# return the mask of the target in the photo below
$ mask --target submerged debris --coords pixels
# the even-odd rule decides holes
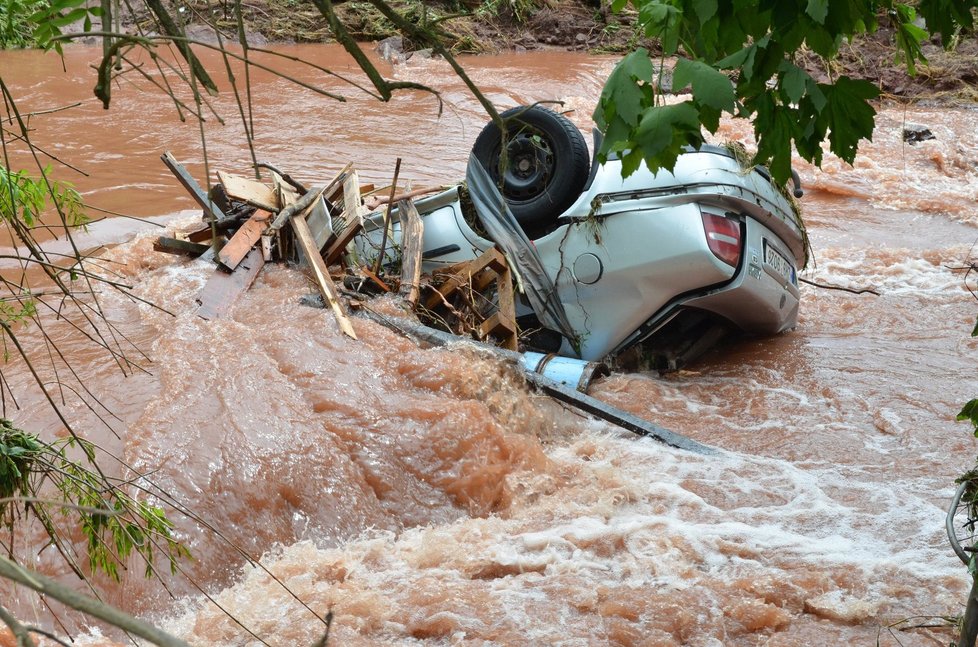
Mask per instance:
[[[913,144],[928,140],[934,140],[936,137],[929,128],[923,125],[908,123],[903,127],[903,140],[908,143]]]
[[[309,271],[320,293],[302,299],[304,305],[332,308],[340,330],[353,339],[357,337],[346,309],[361,306],[370,295],[395,292],[422,323],[419,327],[443,335],[455,340],[493,341],[501,352],[518,357],[519,335],[515,312],[514,273],[506,254],[494,246],[477,258],[427,275],[422,274],[424,224],[411,198],[444,189],[440,187],[398,193],[396,183],[382,188],[362,184],[351,163],[325,184],[308,188],[276,170],[271,170],[272,185],[219,171],[219,182],[206,194],[174,157],[166,152],[161,158],[204,211],[205,227],[176,237],[159,237],[153,245],[156,251],[213,260],[216,268],[197,297],[197,316],[209,320],[225,317],[238,297],[250,287],[267,262],[288,262]],[[713,450],[583,395],[592,377],[608,373],[601,365],[565,358],[565,362],[581,362],[580,377],[570,370],[569,377],[546,371],[547,357],[533,362],[519,361],[529,383],[547,394],[634,433],[649,436],[673,446],[705,454]],[[384,228],[392,228],[391,206],[396,203],[400,232],[396,255],[384,249],[390,236],[383,236],[373,269],[357,253],[353,240],[363,230],[366,217],[385,207]],[[401,324],[392,328],[409,335]],[[396,257],[396,262],[380,262]]]
[[[358,173],[350,163],[327,183],[307,188],[289,176],[272,169],[272,185],[219,170],[219,182],[206,194],[173,156],[166,152],[163,161],[204,210],[205,227],[179,237],[159,237],[154,244],[155,251],[213,259],[217,267],[198,297],[198,316],[211,320],[225,316],[239,295],[248,289],[266,262],[291,262],[309,271],[325,304],[333,310],[341,332],[356,339],[338,285],[361,295],[395,292],[427,323],[433,323],[453,333],[484,340],[493,339],[513,351],[517,345],[512,276],[504,255],[495,248],[480,258],[432,276],[421,277],[423,224],[411,198],[443,189],[443,186],[397,192],[396,185],[381,188],[360,184]],[[371,269],[354,251],[351,242],[363,230],[365,216],[386,208],[385,221],[390,228],[390,208],[395,202],[401,229],[399,263],[380,264]],[[379,250],[378,259],[384,258],[384,250]]]

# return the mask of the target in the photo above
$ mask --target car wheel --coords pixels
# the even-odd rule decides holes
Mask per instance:
[[[473,152],[495,181],[515,217],[530,238],[544,234],[561,213],[573,204],[585,187],[590,169],[590,163],[587,146],[583,136],[574,124],[563,116],[539,106],[522,106],[505,111],[500,115],[506,122],[508,141],[506,149],[507,159],[501,172],[502,137],[499,128],[491,121],[480,133],[473,147]]]

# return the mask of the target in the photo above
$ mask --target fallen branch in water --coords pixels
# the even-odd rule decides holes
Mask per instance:
[[[190,647],[188,643],[119,610],[90,597],[78,593],[51,579],[29,570],[0,556],[0,577],[11,580],[44,595],[51,597],[76,610],[102,620],[162,647]]]
[[[819,288],[833,290],[843,291],[855,294],[859,294],[868,293],[876,296],[880,296],[880,293],[871,288],[865,288],[857,289],[818,283],[813,281],[798,277],[799,282],[814,286]]]

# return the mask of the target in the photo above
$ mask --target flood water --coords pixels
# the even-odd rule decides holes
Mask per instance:
[[[135,293],[173,315],[105,289],[99,299],[113,325],[148,357],[126,350],[143,369],[124,373],[98,349],[57,321],[46,326],[84,383],[112,413],[111,431],[74,397],[64,407],[75,426],[123,459],[220,532],[171,511],[196,561],[184,566],[206,597],[184,577],[167,578],[175,599],[133,570],[120,584],[102,583],[103,597],[198,645],[313,645],[325,628],[315,615],[333,611],[330,645],[478,644],[493,645],[940,645],[954,638],[952,628],[910,628],[962,612],[969,582],[944,533],[944,513],[957,476],[975,464],[976,442],[954,416],[977,393],[975,303],[960,267],[974,260],[978,226],[978,110],[888,107],[853,168],[829,158],[821,170],[797,163],[807,193],[802,202],[815,259],[802,277],[834,286],[877,289],[879,296],[804,286],[799,326],[785,335],[726,346],[676,375],[617,374],[594,385],[594,396],[726,452],[709,458],[675,450],[579,416],[526,389],[510,368],[467,352],[424,349],[367,320],[353,319],[359,342],[343,337],[329,312],[298,305],[313,285],[294,269],[269,265],[225,321],[197,319],[194,301],[213,266],[151,251],[161,227],[116,217],[98,222],[82,240],[86,246],[108,245],[103,257]],[[389,183],[396,157],[415,186],[462,178],[469,148],[487,119],[444,62],[409,62],[383,73],[441,89],[444,111],[428,93],[405,92],[388,105],[289,63],[289,72],[343,93],[349,101],[338,103],[258,71],[252,76],[257,155],[307,182],[323,181],[354,160],[364,182]],[[80,102],[79,108],[33,117],[35,143],[91,175],[57,169],[94,205],[189,230],[200,217],[158,157],[169,149],[200,179],[205,171],[197,126],[177,120],[174,104],[137,81],[119,84],[108,112],[90,94],[97,49],[75,48],[62,61],[33,52],[0,52],[0,74],[27,113]],[[473,78],[499,107],[560,99],[583,131],[614,59],[566,53],[530,53],[463,60]],[[207,123],[208,168],[247,174],[250,159],[226,81],[214,106],[228,124]],[[116,644],[59,606],[0,582],[0,599],[26,622],[74,628],[82,644]],[[14,359],[2,370],[21,406],[5,413],[19,425],[49,435],[64,432]],[[17,543],[18,557],[45,572],[72,581],[55,550]],[[350,61],[335,47],[281,47],[339,72],[355,74]],[[937,139],[908,146],[900,137],[905,123],[925,124]],[[721,139],[749,139],[745,124],[723,123]],[[230,543],[262,561],[250,566]],[[44,342],[20,333],[34,351]]]

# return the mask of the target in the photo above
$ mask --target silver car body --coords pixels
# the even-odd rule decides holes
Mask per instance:
[[[566,339],[559,354],[599,361],[649,337],[681,312],[693,308],[719,317],[748,333],[768,336],[796,326],[799,302],[796,270],[805,264],[806,242],[794,208],[759,169],[745,169],[723,148],[706,147],[680,156],[674,171],[653,173],[644,165],[625,179],[618,159],[594,166],[587,187],[573,205],[558,217],[553,231],[533,241],[579,340],[579,355]],[[457,187],[416,203],[424,219],[424,272],[474,259],[494,244],[478,234],[464,217]],[[742,248],[734,267],[711,252],[702,213],[715,214],[739,223]],[[373,213],[357,243],[359,254],[375,258],[384,217]],[[400,239],[395,210],[394,241]],[[523,313],[532,312],[524,302]]]

